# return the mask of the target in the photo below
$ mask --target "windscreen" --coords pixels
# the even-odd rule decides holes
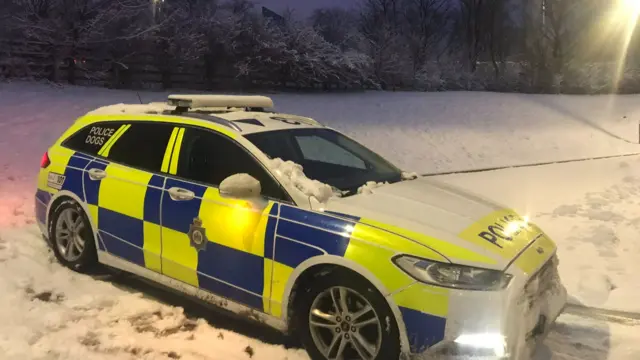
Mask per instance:
[[[302,166],[307,177],[325,183],[343,192],[344,197],[356,193],[358,188],[369,181],[394,183],[401,180],[401,170],[372,151],[355,141],[331,129],[292,129],[264,132],[246,135],[246,138],[271,158],[279,158],[286,161],[292,161]]]

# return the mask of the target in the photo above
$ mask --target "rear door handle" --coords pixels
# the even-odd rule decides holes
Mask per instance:
[[[195,198],[195,193],[189,190],[181,188],[175,187],[173,187],[168,190],[169,194],[173,201],[186,201],[191,200]]]
[[[89,177],[93,180],[100,180],[104,179],[107,175],[107,173],[103,170],[95,168],[91,168],[93,169],[88,170]]]

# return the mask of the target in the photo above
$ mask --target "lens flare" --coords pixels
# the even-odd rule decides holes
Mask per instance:
[[[630,44],[634,33],[638,24],[638,18],[640,15],[640,0],[617,0],[617,2],[610,17],[608,26],[613,30],[617,30],[622,32],[622,42],[618,59],[618,64],[615,76],[614,86],[617,88],[622,80],[626,64],[626,60]]]
[[[623,10],[625,12],[632,16],[636,16],[637,17],[640,13],[640,1],[638,0],[620,0],[620,6]]]

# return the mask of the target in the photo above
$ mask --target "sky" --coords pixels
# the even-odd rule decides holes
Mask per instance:
[[[322,7],[342,7],[347,8],[352,7],[358,4],[359,0],[255,0],[255,3],[269,8],[279,13],[280,13],[288,7],[294,9],[297,16],[309,16],[314,9]]]

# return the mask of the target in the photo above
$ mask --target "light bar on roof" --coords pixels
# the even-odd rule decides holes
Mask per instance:
[[[171,106],[184,107],[193,109],[196,108],[222,108],[226,107],[237,108],[273,108],[274,104],[271,98],[263,96],[249,96],[227,95],[191,95],[186,94],[182,95],[169,95],[168,100],[168,104]]]

